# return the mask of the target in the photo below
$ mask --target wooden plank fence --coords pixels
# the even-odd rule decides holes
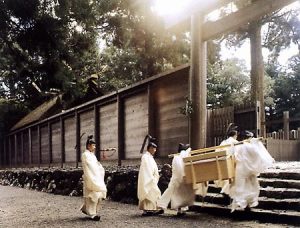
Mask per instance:
[[[120,164],[125,160],[135,160],[140,158],[139,151],[145,135],[149,133],[157,137],[159,141],[159,147],[158,154],[160,158],[166,158],[168,154],[176,151],[179,142],[188,143],[188,118],[180,113],[180,108],[185,106],[185,98],[188,94],[188,86],[189,66],[185,65],[165,73],[159,74],[129,87],[101,97],[46,119],[33,123],[10,132],[2,141],[0,153],[0,167],[25,167],[80,166],[81,153],[85,148],[85,142],[88,135],[93,134],[97,143],[96,154],[99,159],[110,164]],[[100,152],[100,150],[111,147],[117,148],[116,152],[110,151]]]
[[[266,144],[267,149],[272,156],[276,161],[299,161],[300,159],[300,140],[292,140],[276,139],[268,138]]]
[[[185,65],[164,73],[157,75],[131,86],[101,97],[48,118],[12,131],[0,142],[0,167],[4,168],[15,167],[51,167],[80,166],[81,153],[85,148],[85,142],[88,135],[93,134],[97,143],[96,152],[97,157],[104,163],[120,165],[125,162],[130,161],[139,162],[140,155],[139,151],[145,135],[149,133],[158,138],[159,144],[157,156],[164,162],[168,154],[176,152],[179,142],[188,143],[189,139],[189,119],[180,112],[185,106],[188,93],[188,86],[189,66]],[[207,111],[207,146],[218,145],[224,138],[228,124],[233,122],[250,130],[256,131],[257,127],[257,112],[256,107],[229,107]],[[116,152],[101,150],[112,147],[116,148]],[[299,137],[299,129],[291,134],[295,137]],[[241,124],[247,122],[247,127]],[[296,158],[292,155],[287,158]],[[280,158],[286,158],[280,154]],[[270,149],[274,147],[269,144]]]

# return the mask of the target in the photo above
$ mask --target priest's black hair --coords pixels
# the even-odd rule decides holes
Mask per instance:
[[[238,133],[236,130],[232,130],[228,133],[228,137],[232,137],[239,134]]]
[[[149,142],[147,146],[147,151],[150,147],[157,148],[157,144],[156,144],[153,142]]]

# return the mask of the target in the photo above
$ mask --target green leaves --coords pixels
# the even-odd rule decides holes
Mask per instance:
[[[250,86],[250,79],[249,74],[246,69],[245,63],[241,60],[237,59],[231,59],[224,61],[219,61],[213,64],[214,65],[209,64],[208,69],[208,105],[213,108],[230,106],[231,105],[238,105],[242,103],[249,98]]]
[[[74,94],[69,101],[69,105],[86,90],[83,86],[84,80],[99,69],[99,65],[96,62],[98,58],[97,46],[96,42],[97,32],[95,25],[96,13],[90,1],[80,0],[75,2],[70,0],[35,0],[31,1],[15,0],[8,1],[0,0],[0,20],[3,26],[0,26],[0,47],[0,61],[1,77],[7,91],[1,95],[25,102],[30,108],[34,108],[47,98],[46,93],[51,89],[57,89],[64,93]],[[31,87],[32,82],[36,83],[41,89],[43,93],[36,93],[35,89]]]

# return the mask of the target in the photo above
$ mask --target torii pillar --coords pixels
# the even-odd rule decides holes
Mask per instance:
[[[203,31],[204,15],[199,13],[194,13],[191,18],[191,63],[189,81],[189,97],[192,103],[193,111],[189,120],[189,138],[190,144],[192,149],[204,148],[206,146],[207,122],[207,112],[206,108],[207,98],[207,88],[206,84],[207,80],[207,47],[206,42],[203,38]]]
[[[249,30],[250,37],[251,53],[251,98],[253,102],[259,101],[259,114],[258,118],[259,123],[258,130],[258,136],[266,137],[265,115],[264,94],[264,65],[262,53],[261,34],[261,24],[257,21],[253,21],[255,22],[250,23]]]

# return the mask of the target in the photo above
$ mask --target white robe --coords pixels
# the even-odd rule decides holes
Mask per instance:
[[[172,162],[172,176],[169,183],[168,188],[167,188],[158,202],[158,206],[163,208],[167,208],[168,205],[171,200],[171,209],[177,209],[193,205],[193,204],[195,200],[195,192],[193,188],[192,184],[186,184],[184,180],[185,173],[184,170],[184,163],[183,158],[188,156],[190,153],[191,149],[186,150],[182,150],[179,155],[175,155]]]
[[[101,164],[98,161],[94,153],[90,152],[89,150],[85,150],[85,151],[82,155],[83,179],[83,191],[84,203],[81,210],[82,210],[89,215],[93,216],[97,214],[97,210],[99,209],[101,200],[106,198],[107,189],[104,180],[105,171]]]
[[[236,162],[235,180],[230,190],[230,196],[233,200],[231,207],[233,211],[238,208],[244,209],[248,206],[250,207],[254,207],[258,205],[259,190],[260,188],[257,176],[268,168],[271,167],[274,162],[274,160],[263,145],[258,139],[251,139],[250,143],[245,143],[242,145],[236,146],[235,154]]]
[[[228,195],[230,194],[230,184],[229,180],[217,180],[213,182],[218,186],[216,187],[221,187],[221,193],[224,193]],[[234,148],[233,144],[238,143],[238,141],[232,137],[230,137],[221,142],[220,146],[227,145],[232,145],[229,147],[223,149],[226,149],[229,153],[230,155],[234,155]]]
[[[149,152],[146,152],[142,155],[140,168],[138,178],[138,191],[137,193],[139,201],[139,208],[142,210],[157,210],[157,201],[161,196],[161,192],[157,185],[159,180],[159,176],[158,169],[157,165],[153,157]]]

